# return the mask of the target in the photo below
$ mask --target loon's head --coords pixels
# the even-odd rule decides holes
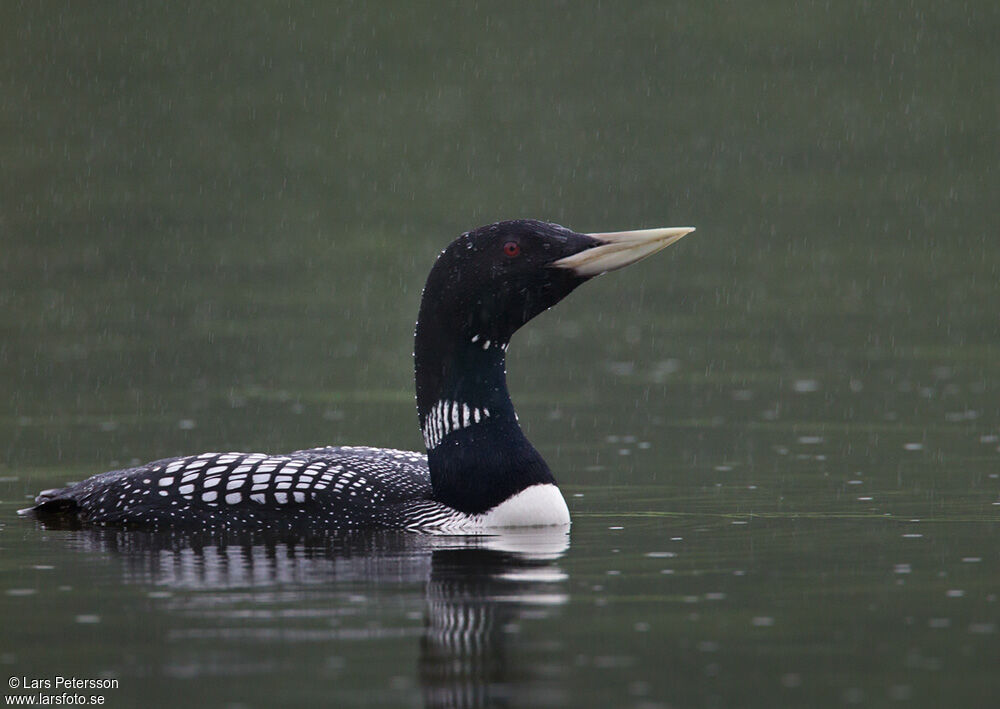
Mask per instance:
[[[459,336],[499,346],[505,345],[516,330],[540,313],[556,304],[581,284],[593,277],[635,262],[677,241],[694,229],[685,227],[624,232],[587,234],[574,232],[560,225],[532,220],[511,220],[480,227],[457,238],[441,253],[428,278],[423,305],[433,307]]]
[[[681,228],[593,234],[577,233],[558,225],[529,220],[516,220],[485,226],[460,236],[441,253],[431,271],[423,293],[415,335],[415,379],[418,416],[427,451],[434,499],[464,513],[483,513],[531,486],[555,483],[549,467],[521,431],[506,385],[505,354],[509,339],[519,327],[559,301],[588,279],[634,262],[673,243],[693,229]],[[569,516],[561,496],[557,505],[545,505],[545,524],[561,523]]]

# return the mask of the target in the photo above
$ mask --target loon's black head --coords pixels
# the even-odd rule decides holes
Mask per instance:
[[[594,276],[628,265],[675,242],[693,229],[681,228],[593,234],[576,233],[559,225],[531,220],[498,222],[463,234],[442,251],[426,281],[415,334],[415,372],[418,414],[428,453],[434,498],[464,512],[481,512],[531,485],[554,482],[548,467],[521,432],[506,386],[504,353],[513,332]]]
[[[499,347],[507,343],[515,331],[541,312],[554,305],[591,276],[554,266],[560,260],[600,245],[598,240],[588,235],[575,233],[559,225],[531,220],[515,220],[484,226],[464,234],[455,240],[440,254],[428,278],[421,310],[421,321],[431,317],[445,319],[452,332],[463,339],[473,338]]]
[[[560,225],[533,220],[511,220],[480,227],[457,238],[441,253],[428,278],[421,310],[423,317],[425,306],[433,308],[435,316],[448,320],[456,335],[475,336],[499,345],[507,342],[516,330],[541,312],[553,306],[586,280],[636,261],[671,244],[692,230],[688,228],[656,229],[626,232],[591,234],[576,233]]]

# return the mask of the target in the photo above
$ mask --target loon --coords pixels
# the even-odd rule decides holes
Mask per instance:
[[[63,488],[42,491],[22,514],[54,515],[88,525],[157,529],[289,530],[315,534],[339,529],[382,528],[462,533],[513,527],[570,525],[569,511],[548,465],[522,432],[506,384],[505,356],[511,336],[523,325],[596,275],[629,265],[672,244],[695,229],[689,227],[583,234],[553,223],[511,219],[463,233],[440,253],[424,286],[415,331],[414,360],[417,412],[427,454],[391,449],[345,446],[312,448],[281,455],[229,452],[176,457],[96,475]]]

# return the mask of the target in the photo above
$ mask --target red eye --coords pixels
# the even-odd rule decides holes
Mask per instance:
[[[520,253],[521,249],[518,243],[513,241],[505,242],[503,249],[504,253],[507,257],[517,257]]]

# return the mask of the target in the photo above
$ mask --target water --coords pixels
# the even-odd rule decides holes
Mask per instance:
[[[74,4],[0,8],[0,166],[0,444],[0,662],[10,677],[117,677],[120,687],[102,692],[110,706],[432,705],[703,707],[808,706],[990,706],[1000,690],[1000,405],[1000,251],[994,219],[1000,14],[993,4],[802,4],[761,7],[723,4],[491,8],[486,6],[161,8],[133,2],[96,14]],[[569,538],[536,533],[481,539],[360,534],[308,540],[182,538],[43,528],[14,514],[35,491],[131,462],[215,449],[284,451],[337,442],[419,448],[412,396],[411,335],[421,285],[435,254],[454,235],[480,223],[521,216],[554,220],[583,231],[694,223],[699,232],[651,260],[587,285],[516,336],[509,354],[510,387],[526,431],[560,478],[575,522]]]

